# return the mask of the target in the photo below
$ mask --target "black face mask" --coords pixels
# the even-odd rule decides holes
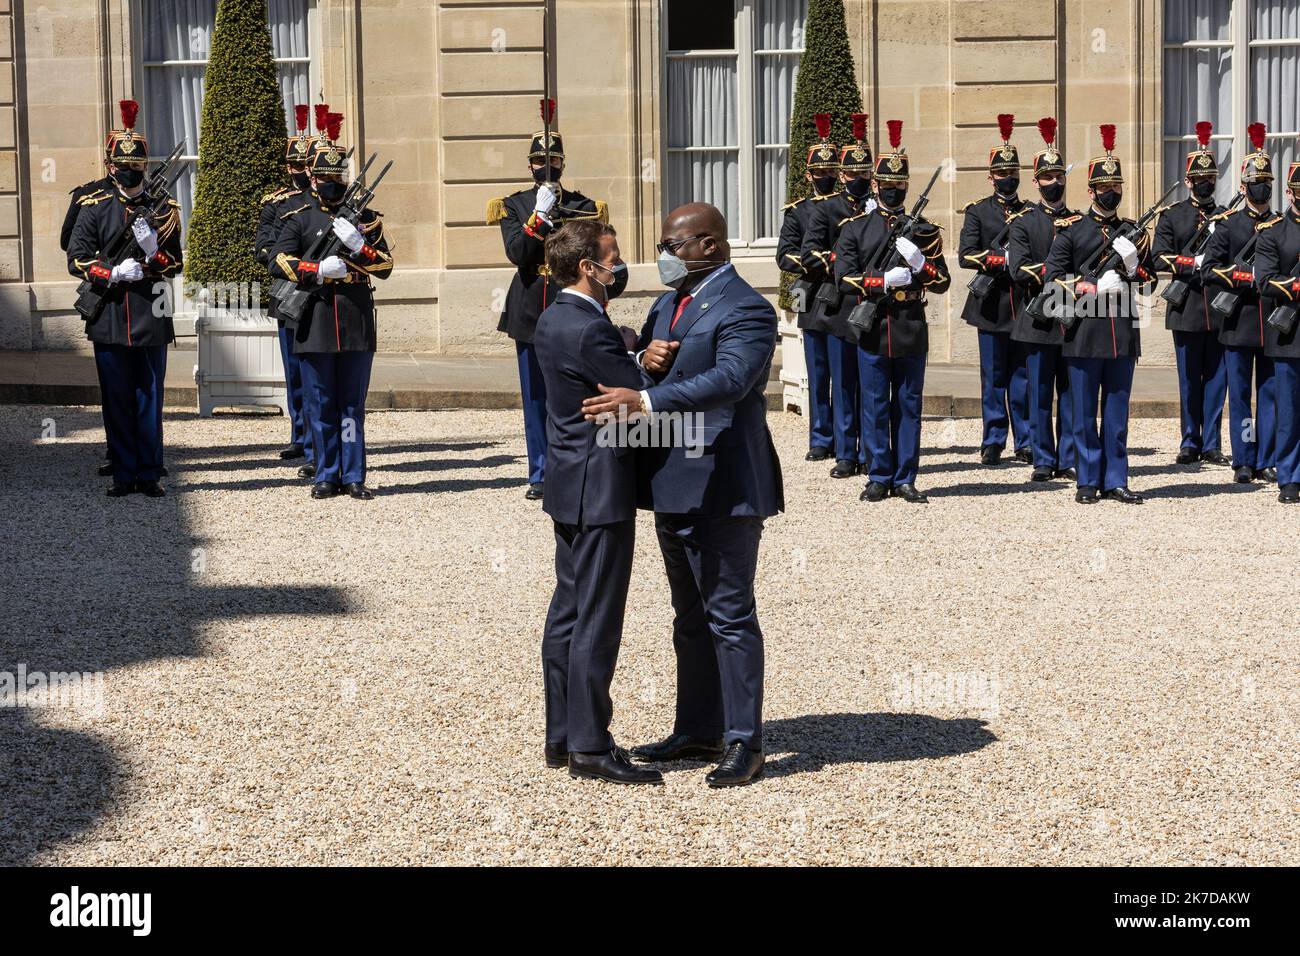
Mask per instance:
[[[1261,183],[1251,183],[1247,185],[1247,195],[1249,200],[1253,203],[1260,205],[1267,203],[1271,199],[1272,189],[1272,184],[1267,182]]]
[[[1109,212],[1113,212],[1119,205],[1122,199],[1122,195],[1113,190],[1108,192],[1096,195],[1095,204],[1104,211]]]
[[[826,195],[833,192],[838,181],[837,175],[830,175],[828,176],[817,176],[813,177],[813,183],[815,191],[819,195]]]
[[[1198,179],[1192,181],[1192,193],[1195,198],[1203,203],[1213,198],[1215,194],[1217,183],[1215,180],[1207,179]]]
[[[864,198],[869,194],[871,183],[870,179],[856,177],[846,182],[846,189],[853,197],[860,200]]]
[[[119,168],[113,175],[114,181],[120,186],[125,189],[132,189],[138,186],[143,182],[144,176],[144,171],[139,169],[127,168]]]
[[[1004,198],[1010,198],[1017,194],[1020,182],[1019,178],[1014,176],[1010,176],[1003,179],[995,181],[994,186],[997,193]]]
[[[310,178],[310,174],[306,172],[295,172],[291,174],[291,180],[295,187],[305,192],[309,190],[311,186]]]
[[[344,183],[331,181],[324,181],[317,184],[315,188],[317,194],[322,201],[328,204],[333,204],[339,202],[343,197],[347,188]]]
[[[598,269],[612,274],[613,278],[611,282],[607,283],[598,278],[594,280],[604,288],[606,296],[606,303],[618,297],[627,287],[629,276],[627,264],[620,262],[611,267],[598,263],[594,263]]]
[[[548,181],[548,174],[546,165],[532,170],[533,179],[538,185]],[[558,183],[561,177],[560,171],[551,168],[549,181]]]
[[[881,204],[888,208],[895,209],[901,207],[906,199],[907,191],[907,187],[891,186],[883,186],[879,192]]]
[[[1065,191],[1065,183],[1059,182],[1039,186],[1040,193],[1045,201],[1053,205],[1059,202],[1063,198]]]

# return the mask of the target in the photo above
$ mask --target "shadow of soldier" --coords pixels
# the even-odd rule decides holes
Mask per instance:
[[[916,713],[811,714],[764,723],[764,747],[769,756],[765,770],[766,776],[775,777],[816,771],[833,764],[889,762],[942,758],[976,751],[999,739],[986,726],[986,721],[973,718],[944,719]]]
[[[0,620],[0,691],[0,751],[6,758],[0,778],[0,866],[29,862],[43,850],[93,827],[114,806],[130,768],[115,752],[113,740],[94,729],[105,713],[116,718],[111,669],[169,658],[188,658],[205,654],[200,630],[210,621],[269,616],[335,616],[350,610],[345,592],[335,587],[206,585],[195,567],[205,543],[193,526],[183,493],[152,501],[140,495],[111,500],[103,495],[107,480],[94,476],[100,450],[99,417],[81,409],[0,408],[0,479],[9,491],[0,545],[9,599]],[[80,694],[42,695],[33,680],[51,683],[67,679]],[[34,444],[51,420],[60,440]]]

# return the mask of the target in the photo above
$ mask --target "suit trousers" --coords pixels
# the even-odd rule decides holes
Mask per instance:
[[[286,401],[291,432],[290,443],[302,446],[308,463],[313,462],[313,450],[310,429],[305,420],[304,401],[301,362],[294,349],[294,330],[280,323],[278,335],[286,386]]]
[[[1030,398],[1024,343],[1013,340],[1009,332],[998,332],[980,330],[978,334],[983,428],[981,447],[994,446],[1006,448],[1009,423],[1015,451],[1029,447],[1031,438],[1029,414]]]
[[[131,484],[140,481],[158,481],[163,467],[163,393],[167,359],[167,346],[129,346],[94,343],[96,367],[101,384],[103,416],[114,483]]]
[[[1279,485],[1300,483],[1300,358],[1273,358],[1276,393],[1276,463]]]
[[[1128,460],[1127,447],[1130,395],[1136,361],[1133,357],[1121,356],[1117,358],[1068,358],[1076,459],[1077,485],[1107,491],[1128,485]],[[1098,426],[1099,404],[1101,415],[1100,430]]]
[[[1226,346],[1226,358],[1229,422],[1233,467],[1265,468],[1275,465],[1275,412],[1273,360],[1265,355],[1262,348],[1252,347]],[[1255,400],[1252,407],[1252,391]]]
[[[526,449],[529,469],[528,482],[534,484],[543,483],[547,445],[546,420],[546,392],[545,383],[533,344],[515,340],[516,346],[524,421]]]
[[[808,399],[809,449],[831,449],[834,438],[834,429],[832,423],[832,385],[830,359],[828,349],[829,333],[813,330],[801,330],[808,384]]]
[[[1214,331],[1185,331],[1173,330],[1173,334],[1180,394],[1181,428],[1180,448],[1199,452],[1218,451],[1221,447],[1221,425],[1227,388],[1225,350]]]
[[[1021,343],[1026,351],[1026,365],[1029,377],[1030,423],[1033,451],[1033,465],[1063,469],[1075,467],[1072,401],[1069,391],[1068,371],[1059,345],[1028,343]],[[1053,421],[1053,404],[1055,400],[1056,415]]]
[[[364,431],[365,405],[374,354],[366,350],[333,353],[299,353],[304,389],[305,414],[310,426],[315,451],[316,483],[330,482],[340,484],[364,483],[366,476],[366,452]]]

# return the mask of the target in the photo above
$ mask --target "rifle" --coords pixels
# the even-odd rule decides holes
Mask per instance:
[[[1234,314],[1241,301],[1241,294],[1231,289],[1223,289],[1214,296],[1210,303],[1210,308],[1221,320],[1225,320]],[[1238,260],[1252,265],[1259,235],[1258,230],[1252,234],[1250,239],[1237,255]]]
[[[916,224],[928,201],[928,197],[943,168],[942,163],[935,171],[925,189],[918,198],[909,214],[897,217],[889,234],[869,264],[867,271],[885,272],[897,255],[896,243],[899,238],[910,238]],[[849,313],[848,322],[862,333],[869,333],[874,326],[881,298],[866,297]]]
[[[1168,303],[1170,308],[1180,310],[1185,307],[1191,288],[1190,283],[1184,279],[1174,276],[1160,295]],[[1203,251],[1204,246],[1208,240],[1213,217],[1207,217],[1186,245],[1179,256],[1194,256]],[[1246,197],[1242,192],[1238,194],[1224,211],[1229,212],[1235,209]]]
[[[333,218],[342,218],[359,228],[362,215],[374,196],[375,191],[393,164],[390,159],[371,185],[367,186],[362,182],[366,173],[378,154],[372,154],[356,179],[349,187]],[[310,304],[320,291],[320,284],[306,289],[303,284],[284,279],[277,279],[272,288],[272,296],[277,300],[279,316],[289,324],[296,324],[301,320]],[[342,243],[332,230],[325,230],[309,249],[304,257],[308,261],[320,262],[324,259],[338,254]]]
[[[177,144],[169,156],[159,164],[146,179],[141,194],[145,198],[146,208],[129,217],[101,254],[105,260],[115,267],[127,258],[129,251],[139,250],[132,227],[135,220],[142,214],[148,222],[159,217],[166,211],[171,198],[170,190],[185,167],[175,164],[183,152],[184,142]],[[113,286],[96,284],[84,279],[78,286],[75,308],[88,324],[96,322],[102,314]]]
[[[971,295],[982,299],[991,291],[996,279],[994,275],[984,272],[979,272],[967,282],[967,287]],[[1007,241],[1013,220],[1008,220],[1001,231],[994,239],[990,247],[990,251],[999,246],[1003,246]]]
[[[1297,306],[1293,301],[1276,306],[1265,321],[1271,326],[1278,330],[1282,337],[1290,336],[1297,325]],[[1300,277],[1300,261],[1292,271],[1289,277],[1294,280]]]

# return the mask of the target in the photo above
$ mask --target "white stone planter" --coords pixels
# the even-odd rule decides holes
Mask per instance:
[[[277,321],[261,311],[248,312],[200,305],[195,320],[195,332],[197,336],[198,364],[194,369],[200,416],[209,418],[217,407],[277,406],[286,417],[288,413],[283,364],[279,349]]]
[[[780,340],[781,358],[782,408],[806,416],[808,405],[808,382],[802,336],[797,324],[797,314],[783,309],[780,314],[778,330]]]

